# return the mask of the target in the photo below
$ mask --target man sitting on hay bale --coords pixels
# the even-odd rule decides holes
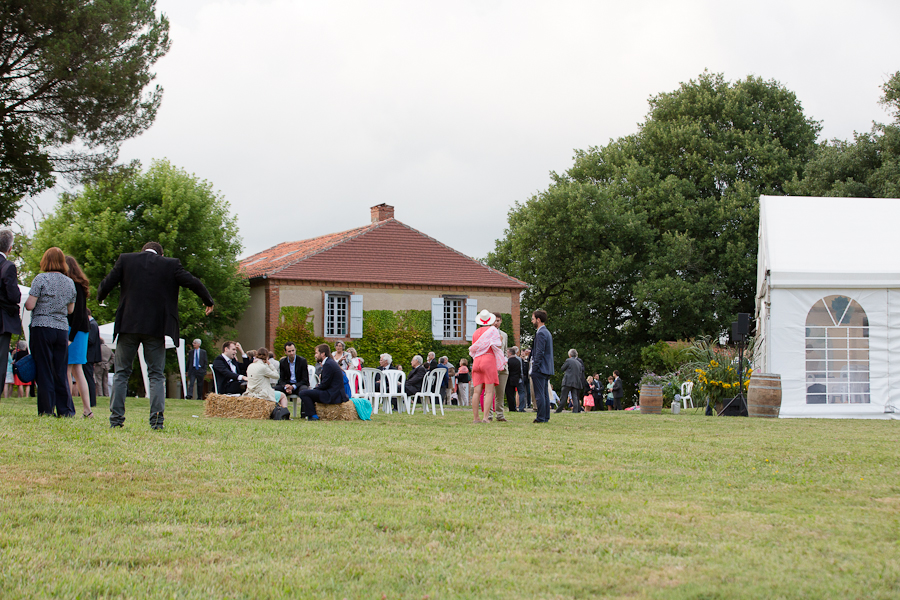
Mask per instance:
[[[326,344],[321,344],[315,348],[315,358],[317,362],[321,361],[321,374],[319,384],[313,389],[301,390],[297,393],[301,403],[301,416],[311,420],[319,420],[316,410],[315,403],[330,404],[339,404],[350,401],[344,386],[343,374],[337,363],[332,357],[330,346]]]

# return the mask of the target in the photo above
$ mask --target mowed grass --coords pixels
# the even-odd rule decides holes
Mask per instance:
[[[469,411],[448,410],[446,417],[379,415],[371,422],[284,422],[206,419],[199,401],[168,401],[165,432],[149,430],[147,400],[129,399],[124,430],[108,430],[108,411],[101,407],[95,420],[37,418],[33,399],[0,401],[0,598],[592,598],[896,598],[900,596],[900,467],[897,422],[840,420],[773,420],[617,413],[553,414],[549,425],[532,425],[533,413],[513,414],[508,424],[472,425]]]

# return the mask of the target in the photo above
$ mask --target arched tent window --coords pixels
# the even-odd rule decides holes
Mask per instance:
[[[817,301],[809,311],[806,322],[806,404],[870,403],[869,371],[869,325],[865,311],[856,301],[846,296],[832,295]]]

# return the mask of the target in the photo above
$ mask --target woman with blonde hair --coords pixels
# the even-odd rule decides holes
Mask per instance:
[[[89,389],[83,369],[83,365],[87,362],[87,349],[90,321],[87,312],[86,300],[89,296],[89,281],[75,258],[67,255],[65,258],[68,271],[68,277],[75,283],[76,293],[75,309],[68,315],[69,330],[68,339],[70,343],[68,347],[68,366],[67,370],[68,382],[74,381],[82,401],[84,418],[92,418],[93,414],[91,409]]]
[[[40,263],[41,273],[34,278],[25,305],[26,309],[32,311],[30,330],[30,344],[36,372],[38,414],[42,416],[75,417],[75,411],[70,394],[67,378],[68,316],[74,311],[77,295],[75,282],[67,276],[68,270],[64,253],[58,247],[52,247],[45,251]]]

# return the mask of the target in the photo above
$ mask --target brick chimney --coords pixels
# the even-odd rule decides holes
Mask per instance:
[[[370,211],[371,213],[371,222],[374,223],[394,218],[394,207],[383,203],[382,204],[371,207]]]

